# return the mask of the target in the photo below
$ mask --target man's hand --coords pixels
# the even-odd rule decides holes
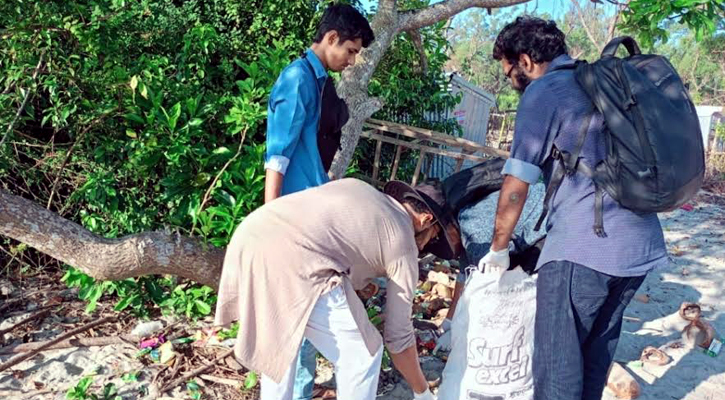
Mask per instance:
[[[265,204],[279,197],[281,192],[284,176],[283,174],[274,170],[270,169],[266,169],[265,184]]]
[[[414,343],[413,345],[404,350],[400,353],[389,353],[394,365],[408,383],[414,393],[418,393],[422,395],[428,390],[428,384],[420,366],[418,355],[417,347]]]
[[[510,265],[510,260],[508,247],[502,250],[496,251],[492,249],[479,261],[479,270],[482,272],[495,272],[502,274],[507,271]]]
[[[435,356],[439,350],[447,352],[451,350],[452,344],[451,332],[450,330],[443,333],[438,339],[435,347],[432,352]]]
[[[452,322],[450,319],[446,318],[441,325],[440,329],[443,332],[436,342],[436,347],[434,348],[432,353],[435,355],[439,350],[446,351],[450,351],[452,346],[451,330]]]

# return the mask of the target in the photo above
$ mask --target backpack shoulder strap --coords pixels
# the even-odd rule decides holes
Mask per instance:
[[[533,231],[539,231],[542,224],[549,211],[549,205],[553,197],[558,190],[565,176],[571,176],[578,170],[586,174],[588,168],[585,170],[580,169],[579,157],[589,129],[594,112],[594,106],[587,113],[581,125],[577,140],[577,143],[572,153],[560,151],[555,144],[552,148],[552,153],[550,157],[554,163],[554,168],[551,179],[547,188],[544,200],[543,211]]]

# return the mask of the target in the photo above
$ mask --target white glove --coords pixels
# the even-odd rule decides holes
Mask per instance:
[[[442,334],[438,339],[435,347],[432,352],[435,356],[439,350],[446,351],[450,351],[452,346],[451,331],[449,330]]]
[[[501,276],[510,266],[509,250],[507,248],[502,250],[496,251],[491,250],[479,261],[479,270],[485,273],[497,273]]]
[[[447,332],[451,329],[452,323],[451,319],[447,318],[445,318],[440,327],[441,331],[443,332]]]
[[[414,393],[414,400],[436,400],[436,397],[431,393],[429,389],[426,389],[426,391],[420,394],[418,394]]]

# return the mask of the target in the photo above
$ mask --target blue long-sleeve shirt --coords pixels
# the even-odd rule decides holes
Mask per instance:
[[[284,175],[281,196],[324,184],[329,181],[321,160],[317,143],[317,135],[320,113],[321,91],[328,76],[324,67],[313,51],[308,49],[305,54],[309,64],[302,58],[297,59],[284,69],[274,85],[269,99],[267,128],[265,168],[279,172]]]

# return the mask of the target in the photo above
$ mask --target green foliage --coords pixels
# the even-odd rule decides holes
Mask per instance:
[[[89,398],[89,396],[87,393],[89,388],[93,382],[93,376],[87,376],[82,378],[81,378],[79,382],[66,393],[66,399],[73,400],[85,400]]]
[[[66,399],[73,400],[120,400],[123,398],[118,395],[118,391],[114,383],[107,383],[103,388],[101,394],[90,393],[88,392],[93,382],[94,378],[92,375],[81,378],[77,384],[66,392]]]
[[[51,208],[100,235],[111,238],[149,230],[166,230],[201,237],[214,247],[226,245],[235,227],[262,202],[264,137],[267,98],[275,80],[283,68],[308,45],[324,1],[292,1],[288,2],[200,0],[177,2],[171,0],[32,2],[12,0],[0,4],[0,71],[0,126],[8,126],[27,92],[30,97],[9,139],[12,144],[0,150],[0,179],[5,185],[45,205],[65,155],[75,146],[59,178]],[[87,311],[91,313],[104,293],[118,296],[116,310],[130,310],[139,315],[148,315],[152,305],[193,317],[209,315],[215,300],[210,289],[178,282],[173,278],[145,277],[114,282],[99,282],[71,268],[63,279],[68,285],[80,288],[80,297],[88,302]],[[38,64],[40,73],[31,79]],[[201,208],[208,189],[210,196]]]
[[[725,0],[631,0],[622,15],[620,27],[626,32],[635,34],[643,46],[651,48],[658,41],[668,41],[669,33],[665,26],[668,21],[673,21],[686,26],[693,32],[697,41],[701,41],[704,37],[712,35],[718,28],[717,24],[721,23],[725,16]]]
[[[222,329],[218,334],[218,336],[220,340],[224,340],[237,337],[239,330],[239,323],[237,322],[233,322],[230,327],[229,329]]]

